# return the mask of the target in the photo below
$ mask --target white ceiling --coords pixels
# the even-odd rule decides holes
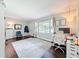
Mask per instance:
[[[4,0],[4,1],[6,5],[6,11],[5,15],[8,17],[13,17],[19,19],[20,19],[24,20],[22,19],[27,20],[35,19],[39,18],[53,14],[62,12],[66,10],[70,3],[74,4],[72,3],[75,1],[77,0],[72,0],[70,1],[74,1],[73,2],[69,2],[70,0]]]

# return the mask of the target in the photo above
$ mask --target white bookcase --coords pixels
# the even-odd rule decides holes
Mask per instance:
[[[6,40],[14,37],[13,33],[14,33],[13,29],[6,29]]]

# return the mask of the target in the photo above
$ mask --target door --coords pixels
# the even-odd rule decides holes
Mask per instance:
[[[4,14],[3,16],[4,12],[4,7],[1,3],[1,0],[0,3],[0,58],[6,57],[4,55],[4,51],[5,43],[4,45],[5,41],[5,34],[4,30],[5,28],[4,23],[5,25],[4,18]]]

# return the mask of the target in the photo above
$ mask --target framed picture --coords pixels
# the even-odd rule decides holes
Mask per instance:
[[[22,25],[20,24],[15,24],[14,27],[15,30],[21,30],[22,29]]]

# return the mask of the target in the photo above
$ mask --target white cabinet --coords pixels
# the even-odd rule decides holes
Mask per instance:
[[[7,29],[6,32],[6,39],[14,38],[12,37],[14,36],[13,33],[14,33],[13,29]]]
[[[67,52],[66,57],[69,58],[78,58],[77,52],[79,51],[78,49],[79,47],[73,43],[70,42],[70,40],[67,40],[67,44],[66,42],[67,46],[66,44],[67,50],[66,49]]]
[[[79,47],[78,45],[77,54],[77,58],[79,58]]]

